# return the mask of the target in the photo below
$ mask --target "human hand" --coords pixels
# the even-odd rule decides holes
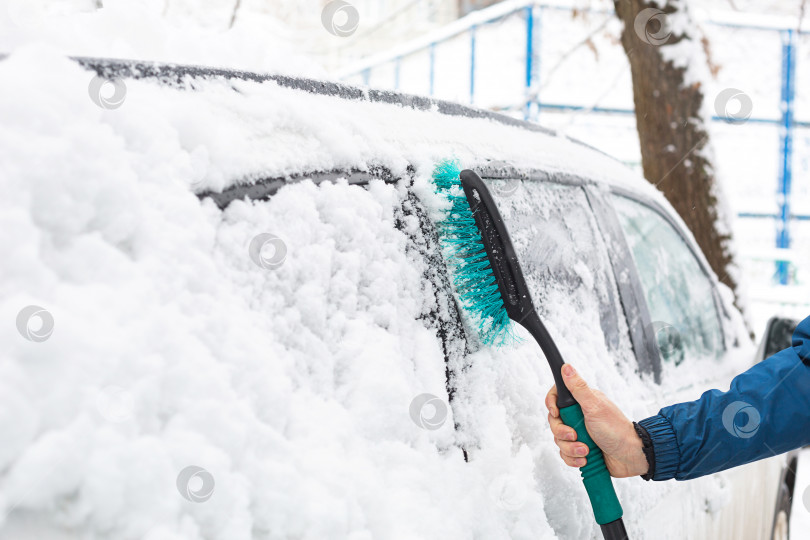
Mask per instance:
[[[643,451],[642,442],[631,422],[602,392],[590,388],[571,365],[565,364],[562,369],[563,380],[571,393],[580,405],[584,414],[586,430],[602,452],[609,472],[613,477],[622,478],[646,474],[649,466]],[[557,389],[554,385],[547,394],[545,402],[549,411],[548,420],[563,461],[571,467],[583,467],[587,462],[588,447],[584,443],[576,442],[576,431],[562,422],[557,405]]]

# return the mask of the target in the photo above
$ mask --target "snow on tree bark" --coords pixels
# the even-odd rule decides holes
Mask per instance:
[[[707,125],[712,113],[705,97],[706,83],[716,69],[711,63],[708,52],[708,42],[701,29],[691,17],[686,2],[682,0],[660,2],[637,0],[616,0],[614,4],[617,15],[624,23],[621,40],[631,66],[635,109],[644,176],[661,190],[688,226],[719,280],[734,290],[737,307],[742,303],[737,289],[739,272],[732,250],[730,222],[717,178]]]

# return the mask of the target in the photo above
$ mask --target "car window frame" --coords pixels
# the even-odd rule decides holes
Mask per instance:
[[[593,209],[602,234],[611,248],[608,252],[621,300],[623,308],[640,371],[652,375],[655,383],[661,384],[662,359],[656,344],[652,320],[643,290],[639,273],[617,215],[611,203],[597,186],[591,185],[586,191],[589,203]],[[627,279],[620,279],[621,275]]]

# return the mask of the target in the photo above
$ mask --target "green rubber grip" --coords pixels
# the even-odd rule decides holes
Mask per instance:
[[[584,416],[580,405],[577,404],[560,409],[561,418],[566,425],[574,428],[577,434],[577,440],[587,445],[590,453],[586,456],[587,464],[580,468],[582,478],[592,506],[596,522],[601,525],[609,523],[621,518],[623,514],[621,506],[614,489],[610,475],[606,467],[602,452],[589,435],[585,427]]]

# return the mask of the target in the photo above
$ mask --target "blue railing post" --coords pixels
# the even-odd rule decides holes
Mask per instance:
[[[365,68],[362,73],[363,83],[365,86],[369,86],[371,68]]]
[[[430,44],[429,49],[429,95],[432,96],[434,95],[435,69],[435,54],[436,42]]]
[[[475,82],[476,49],[476,30],[477,26],[473,25],[470,29],[470,47],[471,51],[470,58],[470,86],[469,88],[470,104],[474,104]]]
[[[782,118],[780,134],[780,142],[781,162],[777,200],[779,208],[777,225],[776,244],[777,248],[790,248],[790,227],[791,213],[790,202],[792,175],[793,143],[793,112],[795,93],[795,63],[794,30],[782,31],[782,61],[781,104]],[[777,277],[780,284],[785,285],[789,283],[789,263],[785,261],[778,261],[776,269]]]
[[[533,62],[534,52],[533,48],[534,42],[534,21],[533,6],[529,6],[525,8],[526,18],[526,45],[525,68],[525,96],[524,119],[529,121],[531,104],[530,93],[532,85],[533,76]]]
[[[533,120],[538,121],[541,106],[540,95],[540,70],[542,59],[542,12],[543,8],[541,4],[535,7],[535,12],[534,16],[536,29],[534,30],[535,38],[535,43],[533,48],[535,59],[532,66],[533,69],[532,74],[533,83],[537,93],[533,96],[534,108]]]

